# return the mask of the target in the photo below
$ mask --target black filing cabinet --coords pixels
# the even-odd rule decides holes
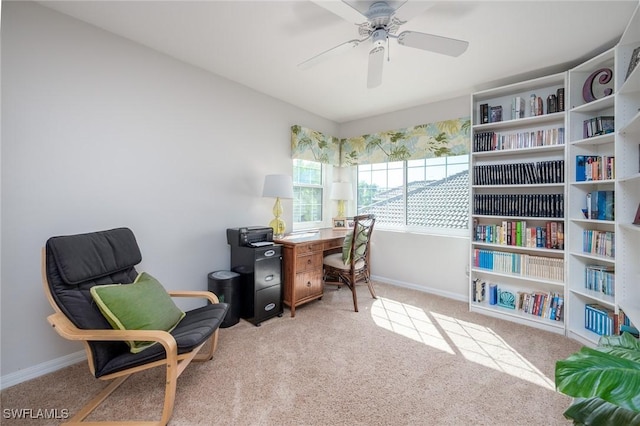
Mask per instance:
[[[261,247],[231,246],[231,270],[241,275],[241,299],[240,316],[258,327],[262,322],[275,316],[283,316],[282,293],[282,245],[269,245]]]

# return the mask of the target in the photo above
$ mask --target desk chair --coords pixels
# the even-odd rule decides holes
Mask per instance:
[[[324,284],[337,285],[339,290],[342,285],[346,285],[351,291],[353,296],[354,310],[358,312],[356,285],[357,282],[364,280],[368,287],[373,299],[377,298],[370,278],[369,261],[369,254],[370,242],[375,222],[375,216],[371,214],[367,215],[361,215],[354,217],[354,221],[353,230],[345,238],[342,253],[336,253],[325,256],[323,261],[324,271]]]
[[[163,367],[166,371],[164,406],[160,420],[156,422],[125,422],[131,424],[150,424],[167,425],[172,414],[178,378],[191,361],[211,360],[217,345],[218,331],[229,307],[209,291],[165,291],[159,283],[144,273],[138,274],[134,267],[143,260],[131,229],[119,228],[105,231],[49,238],[42,252],[42,275],[45,293],[55,312],[47,318],[58,334],[67,339],[83,342],[91,374],[102,380],[114,380],[91,400],[69,422],[80,423],[133,373],[156,367]],[[116,329],[110,325],[114,318],[102,313],[102,308],[115,315],[121,327],[135,315],[141,317],[141,311],[146,314],[139,322],[160,316],[166,324],[166,313],[173,311],[180,319],[170,319],[172,327],[153,329],[151,325],[139,326],[144,329]],[[199,297],[211,303],[184,313],[171,302],[171,297]],[[106,286],[113,283],[123,283],[119,286]],[[124,307],[128,310],[125,315],[121,311]],[[107,289],[107,293],[94,294]],[[207,342],[208,347],[200,353]],[[114,295],[120,298],[114,302]],[[141,297],[134,297],[133,292]]]

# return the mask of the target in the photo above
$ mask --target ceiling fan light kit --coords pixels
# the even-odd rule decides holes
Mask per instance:
[[[409,10],[413,12],[419,12],[428,7],[428,3],[407,0],[395,9],[384,1],[373,2],[366,11],[361,12],[344,0],[342,0],[343,9],[337,8],[334,3],[330,9],[321,0],[315,3],[326,8],[344,19],[351,21],[355,10],[367,21],[358,24],[359,34],[363,39],[349,41],[327,50],[299,64],[298,68],[307,69],[329,58],[356,47],[365,41],[371,40],[372,44],[369,54],[367,82],[367,88],[377,88],[382,82],[382,75],[384,60],[385,46],[390,38],[395,38],[400,45],[455,57],[465,52],[469,42],[461,40],[413,31],[405,31],[395,36],[399,27],[407,22],[409,16],[403,15],[404,20],[398,19],[398,11],[405,12]],[[405,6],[410,3],[410,7]]]

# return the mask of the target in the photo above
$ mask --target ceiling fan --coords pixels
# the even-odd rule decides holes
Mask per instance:
[[[367,41],[371,41],[371,47],[369,53],[367,87],[372,88],[379,86],[382,81],[382,76],[385,48],[391,38],[395,39],[401,45],[456,57],[466,51],[469,43],[466,41],[413,31],[404,31],[396,35],[398,28],[414,16],[422,12],[434,4],[434,2],[414,1],[368,1],[346,0],[339,1],[311,0],[315,3],[348,21],[358,25],[360,38],[348,41],[336,46],[306,60],[297,66],[302,69],[307,69],[316,64],[336,55],[356,47]]]

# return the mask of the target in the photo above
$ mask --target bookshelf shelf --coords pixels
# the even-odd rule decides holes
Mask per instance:
[[[604,179],[600,180],[580,181],[574,181],[570,183],[570,185],[575,186],[589,186],[598,185],[609,184],[613,184],[616,182],[615,179]]]
[[[489,243],[477,241],[472,241],[472,245],[479,247],[493,248],[502,249],[507,249],[511,251],[516,251],[538,253],[559,254],[563,254],[565,250],[557,249],[553,249],[538,247],[529,247],[523,246],[509,245],[494,243]]]
[[[511,292],[520,298],[535,294],[547,294],[551,300],[564,306],[565,292],[565,255],[564,245],[566,178],[565,92],[567,73],[560,73],[472,94],[472,133],[473,149],[470,168],[473,174],[470,187],[473,204],[471,217],[470,294],[470,310],[562,334],[565,333],[564,309],[559,320],[542,318],[527,312],[528,307],[521,303],[512,309],[490,304],[489,300],[479,301],[482,293],[477,293],[477,286]],[[492,108],[501,108],[504,121],[490,122],[485,113]],[[513,245],[504,243],[517,240]]]
[[[564,121],[564,112],[556,112],[558,113],[544,114],[546,115],[533,116],[503,121],[480,124],[476,126],[478,131],[510,130],[515,129],[532,127],[560,121]]]
[[[474,155],[478,157],[496,157],[509,156],[520,155],[527,156],[532,154],[541,153],[551,152],[555,151],[560,152],[564,152],[564,144],[560,144],[556,145],[552,145],[533,147],[526,148],[510,149],[489,151],[475,152]]]
[[[582,252],[571,252],[571,255],[585,259],[614,264],[615,262],[615,258],[599,255],[590,253]]]
[[[636,184],[640,183],[640,173],[637,173],[626,177],[622,177],[618,179],[618,183],[629,183]]]
[[[595,100],[591,102],[580,105],[572,109],[573,112],[578,113],[588,113],[595,112],[608,109],[614,107],[614,102],[615,96],[610,95],[599,99]]]
[[[474,267],[470,271],[484,274],[491,275],[495,277],[510,278],[516,278],[524,283],[530,285],[538,283],[539,284],[543,284],[560,287],[564,287],[564,282],[557,280],[552,280],[531,276],[529,276],[499,272],[487,269]]]
[[[486,303],[474,303],[472,306],[472,310],[483,313],[500,317],[506,316],[517,322],[529,325],[530,322],[534,322],[542,328],[546,329],[555,333],[564,334],[564,323],[560,321],[551,320],[547,318],[543,318],[530,314],[524,312]]]
[[[640,233],[640,225],[635,225],[628,223],[621,223],[623,224],[619,224],[619,227],[624,230],[628,230],[627,231]]]
[[[500,185],[473,185],[472,187],[477,189],[480,188],[488,188],[492,189],[509,188],[564,188],[563,182],[558,184],[522,184]]]
[[[593,300],[593,301],[601,303],[605,305],[610,308],[614,308],[615,304],[614,296],[605,295],[596,291],[591,290],[584,288],[581,289],[571,289],[570,291],[572,292]]]
[[[571,142],[572,145],[597,145],[609,143],[614,143],[615,139],[615,133],[607,133],[607,134],[586,138],[581,139]]]
[[[620,128],[619,133],[622,134],[631,136],[632,135],[637,135],[640,131],[640,111],[634,116],[632,117],[626,125]]]

